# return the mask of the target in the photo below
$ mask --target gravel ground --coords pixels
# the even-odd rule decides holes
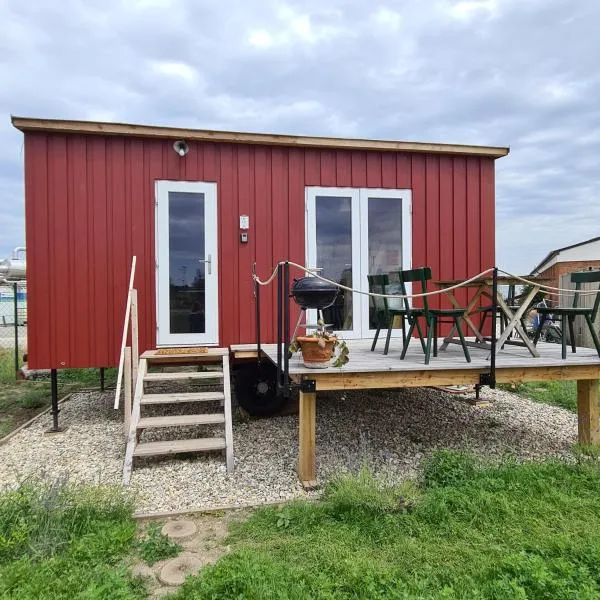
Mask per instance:
[[[393,391],[319,395],[317,411],[317,455],[320,480],[340,471],[356,471],[364,464],[380,475],[396,480],[417,477],[422,459],[438,448],[470,449],[477,454],[494,459],[510,456],[520,459],[568,458],[576,441],[577,423],[575,415],[559,408],[535,403],[504,391],[486,390],[484,396],[493,402],[489,407],[476,407],[460,401],[457,396],[431,389],[408,389]],[[145,511],[205,508],[224,505],[268,502],[305,496],[294,472],[297,448],[297,415],[258,420],[243,419],[238,416],[234,425],[235,473],[228,479],[222,455],[203,455],[186,459],[148,459],[136,463],[131,486],[136,492],[138,510]],[[51,421],[50,415],[46,415],[0,447],[0,486],[7,486],[26,476],[66,474],[74,481],[120,484],[125,446],[121,413],[112,409],[113,394],[93,392],[74,395],[61,409],[61,422],[69,426],[63,434],[44,434]],[[158,431],[144,432],[145,439],[165,439]]]

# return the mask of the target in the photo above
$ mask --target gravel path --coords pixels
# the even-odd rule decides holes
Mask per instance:
[[[417,477],[422,459],[438,448],[470,449],[478,454],[497,459],[509,455],[519,459],[568,458],[577,433],[577,416],[562,409],[535,403],[508,392],[485,390],[485,397],[493,401],[490,407],[475,407],[460,401],[455,396],[432,389],[409,389],[394,391],[319,395],[317,411],[317,454],[321,479],[340,471],[355,471],[365,464],[377,473],[395,480]],[[235,473],[227,479],[223,457],[219,455],[205,455],[189,459],[166,459],[140,461],[133,472],[132,487],[136,492],[138,511],[179,510],[282,500],[306,495],[298,483],[294,470],[297,450],[297,415],[255,421],[239,419],[234,423]],[[44,434],[52,419],[46,415],[0,447],[0,486],[7,486],[28,475],[68,474],[75,481],[120,484],[125,444],[123,434],[122,413],[112,410],[113,394],[95,392],[75,395],[62,406],[61,422],[69,426],[63,434]]]

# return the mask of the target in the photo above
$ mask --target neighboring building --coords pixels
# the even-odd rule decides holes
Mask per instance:
[[[557,249],[552,251],[531,271],[531,275],[537,275],[550,278],[548,285],[555,287],[560,287],[560,280],[562,275],[578,271],[593,269],[600,269],[600,237],[597,237],[572,245]]]
[[[495,159],[507,155],[508,148],[224,132],[108,123],[49,120],[13,117],[12,124],[24,133],[29,326],[29,363],[32,368],[110,367],[118,362],[131,259],[137,255],[136,287],[139,295],[139,350],[171,345],[228,345],[255,341],[255,314],[251,273],[254,261],[260,276],[266,279],[277,262],[285,259],[323,268],[326,275],[366,290],[367,273],[429,265],[435,279],[467,278],[495,265]],[[371,338],[368,297],[356,294],[346,297],[339,320],[345,338]],[[275,287],[262,294],[262,314],[275,315]],[[274,319],[263,318],[262,341],[275,342]]]

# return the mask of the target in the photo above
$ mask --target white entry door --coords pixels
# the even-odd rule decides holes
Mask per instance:
[[[157,346],[198,345],[218,345],[218,323],[217,188],[217,183],[169,181],[156,181],[156,247],[157,342]]]
[[[321,275],[354,289],[368,291],[367,275],[387,273],[410,268],[412,263],[411,216],[411,190],[306,187],[306,258],[308,266],[322,268]],[[373,336],[375,329],[375,315],[368,296],[342,290],[335,305],[324,311],[325,321],[329,323],[347,339],[366,338]],[[309,323],[316,323],[316,311],[309,311]]]

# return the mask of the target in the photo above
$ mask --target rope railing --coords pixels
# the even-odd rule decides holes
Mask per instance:
[[[463,287],[479,279],[492,272],[494,268],[489,268],[474,276],[454,285],[423,293],[407,294],[385,294],[373,292],[352,288],[318,274],[316,268],[307,267],[291,261],[279,261],[270,276],[265,280],[261,280],[254,271],[252,277],[257,284],[263,286],[270,285],[277,275],[278,266],[287,263],[291,266],[295,267],[315,277],[346,291],[374,297],[393,299],[404,298],[415,298],[438,295]],[[572,289],[555,287],[542,284],[511,273],[500,269],[497,271],[508,277],[518,280],[527,285],[537,286],[542,290],[548,290],[547,295],[557,296],[564,295],[573,296],[576,294],[583,296],[597,294],[597,290],[586,291],[584,290],[576,291]]]
[[[576,291],[571,288],[561,288],[545,285],[538,282],[535,282],[514,274],[508,272],[501,269],[499,269],[499,273],[501,273],[507,276],[515,279],[524,283],[524,284],[536,286],[544,290],[550,290],[568,294],[573,296],[576,293],[580,295],[596,295],[598,290],[584,291],[585,290]]]
[[[331,284],[341,289],[351,292],[374,297],[387,298],[415,298],[442,294],[465,286],[479,279],[493,271],[493,268],[486,269],[480,273],[457,284],[439,289],[423,293],[409,294],[386,294],[378,293],[352,288],[318,274],[317,269],[305,266],[291,261],[287,261],[290,266],[295,267],[315,277]],[[568,288],[559,288],[539,283],[511,273],[503,270],[499,268],[499,273],[522,282],[523,284],[536,286],[545,291],[551,296],[568,295],[573,296],[577,294],[584,296],[597,294],[596,290],[587,291],[583,290],[578,291]],[[275,267],[270,276],[266,280],[262,280],[253,272],[253,279],[258,285],[265,286],[270,284],[276,278],[278,266],[285,263],[286,261],[280,261]]]
[[[476,280],[493,271],[493,268],[488,269],[470,278],[455,285],[438,290],[434,290],[429,292],[412,294],[384,294],[355,289],[344,285],[322,276],[317,273],[315,269],[301,265],[291,261],[281,261],[275,268],[270,277],[263,281],[254,273],[253,278],[258,285],[264,286],[270,284],[276,277],[278,266],[286,262],[290,265],[312,275],[341,289],[351,292],[369,296],[392,299],[405,298],[414,298],[437,295],[462,287]]]

